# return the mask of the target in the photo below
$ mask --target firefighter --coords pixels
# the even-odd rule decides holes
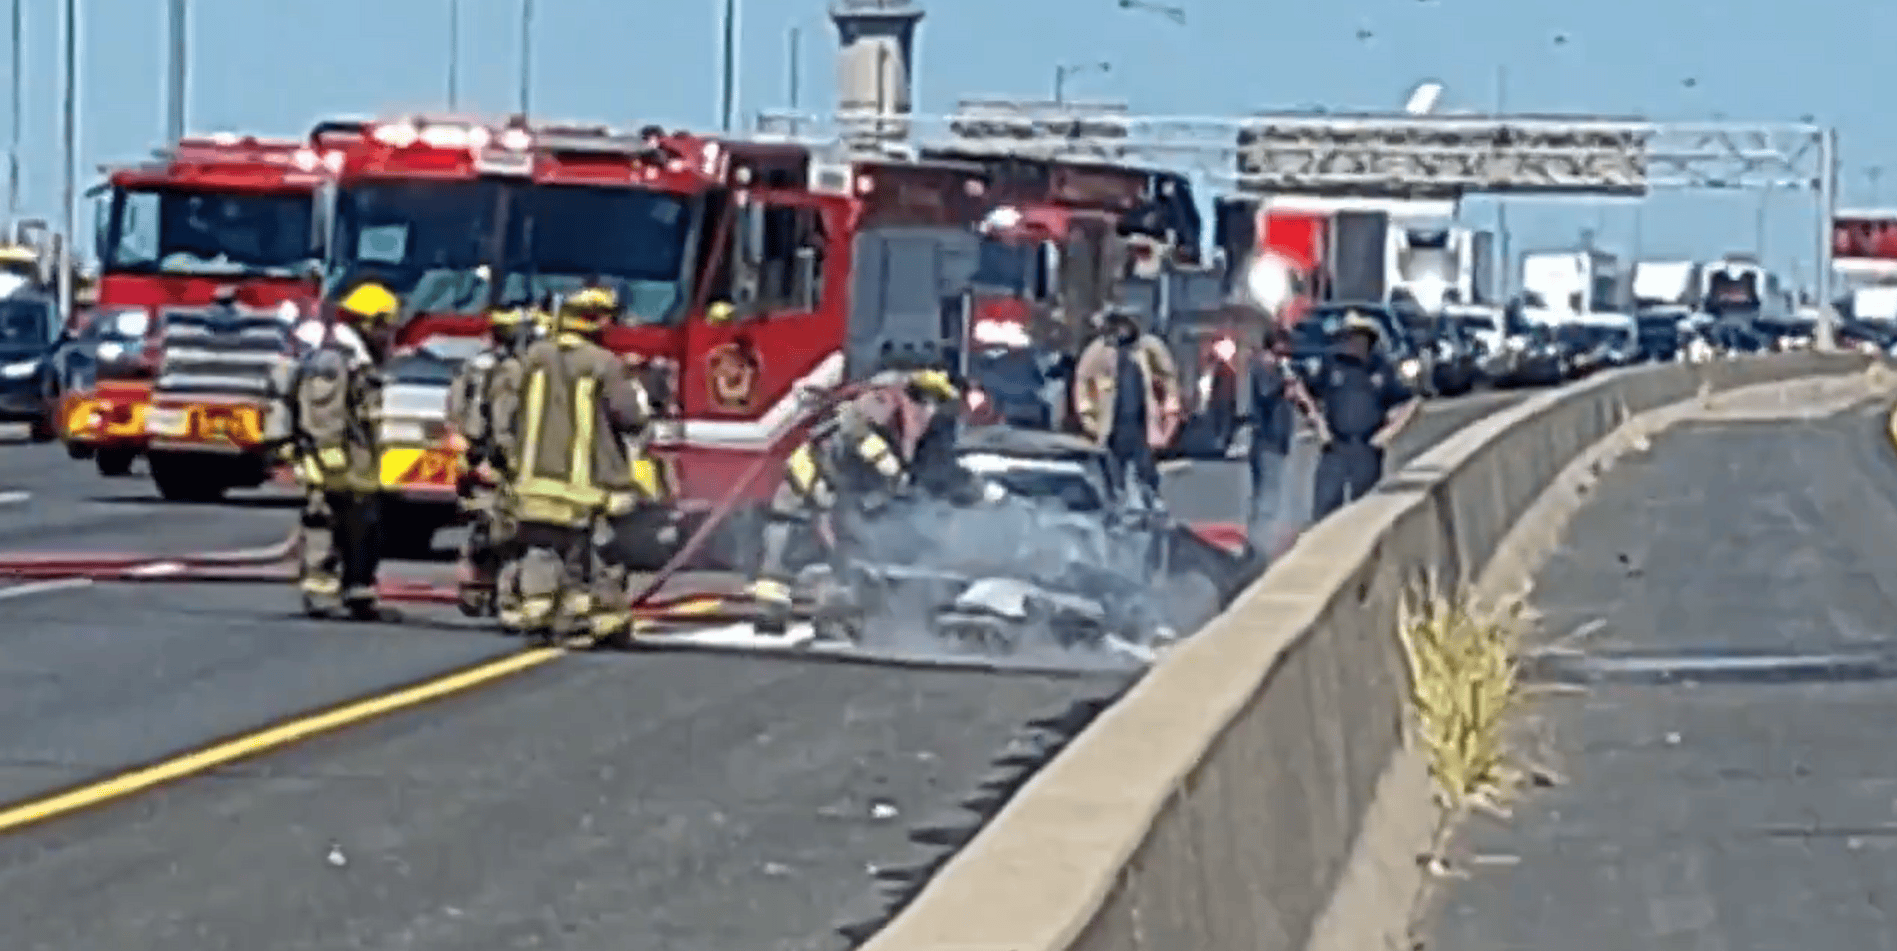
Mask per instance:
[[[379,368],[387,349],[387,335],[400,304],[394,294],[380,283],[364,282],[345,295],[335,307],[335,322],[323,330],[298,368],[290,389],[291,449],[295,473],[307,497],[301,520],[299,585],[306,614],[325,618],[340,610],[359,620],[380,617],[375,588],[380,551],[379,432],[382,382]]]
[[[512,475],[518,559],[506,567],[500,580],[503,628],[544,638],[564,637],[593,642],[618,642],[630,636],[632,619],[625,589],[626,568],[618,563],[611,533],[614,521],[633,511],[636,502],[629,440],[643,430],[649,415],[645,394],[622,359],[596,343],[604,322],[618,311],[617,297],[609,289],[588,286],[557,306],[555,334],[528,345],[520,358],[520,396],[513,416],[519,447]]]
[[[893,499],[917,488],[927,491],[959,487],[960,482],[936,470],[952,459],[943,443],[952,441],[960,394],[945,372],[935,369],[897,369],[873,376],[862,393],[833,407],[786,461],[785,475],[768,505],[762,552],[748,591],[763,610],[759,630],[781,633],[789,623],[793,599],[788,553],[796,529],[805,527],[821,536],[836,569],[861,519],[872,517]]]
[[[1103,333],[1085,347],[1075,365],[1075,411],[1083,432],[1107,449],[1122,472],[1130,472],[1156,496],[1161,483],[1154,452],[1169,442],[1181,416],[1180,386],[1175,362],[1163,341],[1143,330],[1136,312],[1117,306],[1105,313]]]
[[[513,514],[508,482],[518,448],[511,426],[520,392],[520,357],[535,330],[524,308],[496,308],[489,313],[490,347],[466,361],[451,385],[446,413],[462,456],[458,493],[463,510],[470,514],[471,526],[462,548],[458,588],[462,613],[475,617],[492,616],[497,609],[495,580],[501,564],[509,558],[513,537]]]
[[[1353,311],[1347,313],[1340,330],[1342,338],[1338,351],[1331,356],[1312,383],[1311,394],[1320,405],[1322,449],[1313,486],[1313,520],[1319,519],[1369,491],[1382,476],[1385,444],[1412,419],[1420,404],[1376,348],[1383,332],[1378,322]]]

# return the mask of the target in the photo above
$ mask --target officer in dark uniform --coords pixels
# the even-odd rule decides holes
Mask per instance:
[[[1407,424],[1420,404],[1412,399],[1413,394],[1400,381],[1395,369],[1375,351],[1383,330],[1377,322],[1354,311],[1347,314],[1342,326],[1340,348],[1327,360],[1309,389],[1321,408],[1323,448],[1316,468],[1313,496],[1313,519],[1319,519],[1368,492],[1382,476],[1385,444],[1390,436]]]
[[[1320,417],[1314,402],[1291,361],[1288,334],[1276,323],[1266,323],[1261,347],[1249,374],[1251,439],[1248,456],[1251,477],[1247,536],[1254,556],[1274,557],[1288,547],[1300,526],[1285,497],[1285,478],[1299,415],[1314,421]]]

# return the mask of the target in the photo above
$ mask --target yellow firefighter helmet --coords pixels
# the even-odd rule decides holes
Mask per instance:
[[[567,297],[560,305],[558,317],[559,329],[564,332],[587,334],[597,332],[605,320],[618,310],[618,297],[612,290],[602,287],[586,287]]]
[[[945,402],[949,402],[959,398],[959,391],[945,371],[939,369],[918,370],[910,374],[908,383],[911,391],[921,398]]]
[[[526,319],[526,312],[524,308],[518,307],[506,308],[498,307],[490,310],[487,316],[491,326],[498,329],[511,330],[519,327]]]
[[[347,319],[366,324],[377,324],[390,321],[400,309],[400,301],[387,287],[372,281],[363,283],[344,296],[338,305],[339,312]]]

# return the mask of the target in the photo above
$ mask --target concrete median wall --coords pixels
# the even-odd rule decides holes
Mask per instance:
[[[866,948],[881,951],[1206,951],[1314,948],[1381,951],[1401,934],[1422,879],[1418,861],[1438,820],[1421,759],[1408,740],[1407,675],[1395,635],[1399,600],[1406,585],[1430,574],[1449,584],[1471,579],[1489,563],[1518,519],[1568,465],[1633,417],[1714,392],[1786,380],[1863,372],[1863,357],[1799,354],[1764,359],[1633,369],[1542,394],[1471,425],[1411,462],[1378,492],[1319,525],[1212,625],[1174,652],[1026,786]]]

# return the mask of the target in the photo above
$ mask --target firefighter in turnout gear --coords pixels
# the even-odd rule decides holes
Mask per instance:
[[[470,515],[471,527],[460,554],[458,593],[462,613],[475,617],[491,616],[498,612],[496,581],[501,565],[512,557],[514,514],[509,482],[519,450],[513,424],[520,395],[520,356],[536,334],[535,324],[523,308],[499,308],[489,312],[490,347],[466,361],[451,384],[446,414],[461,453],[461,479],[457,488],[461,506]]]
[[[814,426],[805,442],[787,458],[784,478],[770,501],[763,537],[763,550],[748,592],[761,609],[758,630],[780,634],[788,627],[793,605],[789,551],[796,530],[802,526],[815,533],[829,552],[834,569],[844,567],[837,561],[859,520],[873,516],[892,499],[918,485],[914,464],[930,439],[941,436],[951,439],[960,393],[941,370],[888,371],[870,379],[864,392],[836,406]]]
[[[329,616],[341,609],[359,620],[380,616],[375,588],[380,549],[379,427],[381,420],[382,382],[380,370],[390,326],[400,307],[397,298],[384,286],[371,282],[358,285],[336,304],[335,317],[300,364],[290,389],[291,449],[295,473],[307,499],[301,516],[299,584],[305,611],[313,616]]]
[[[621,358],[595,342],[602,325],[619,311],[617,297],[609,290],[590,286],[571,295],[557,309],[556,334],[528,345],[519,358],[520,394],[513,421],[519,447],[511,479],[519,558],[507,566],[500,580],[503,628],[538,637],[618,642],[630,637],[631,623],[626,564],[612,531],[638,504],[630,442],[644,428],[650,415],[644,391]]]

